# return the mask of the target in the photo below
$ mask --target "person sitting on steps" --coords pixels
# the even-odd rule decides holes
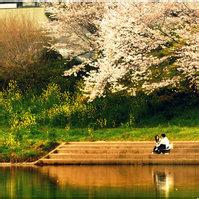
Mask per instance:
[[[155,144],[152,154],[157,152],[158,148],[160,144],[160,140],[161,140],[159,136],[160,135],[156,135],[154,138],[155,140]]]
[[[168,138],[167,139],[166,134],[162,133],[161,135],[161,139],[158,147],[156,151],[156,153],[160,154],[163,153],[163,154],[171,152],[170,151],[170,146]]]

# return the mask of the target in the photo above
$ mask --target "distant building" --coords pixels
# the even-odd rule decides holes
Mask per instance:
[[[27,18],[28,20],[32,20],[35,23],[39,22],[38,26],[39,25],[43,22],[48,21],[48,19],[45,14],[44,9],[45,11],[45,8],[41,6],[40,0],[24,0],[25,2],[17,0],[0,0],[0,19],[6,19],[6,20],[10,18],[11,16],[11,20],[13,17],[18,19]],[[0,26],[1,28],[1,24]]]
[[[26,2],[17,2],[11,1],[5,0],[7,1],[1,1],[0,4],[0,9],[6,9],[13,8],[11,9],[16,8],[27,8],[34,7],[38,7],[41,5],[37,2],[32,2],[34,1],[30,2],[32,1]]]

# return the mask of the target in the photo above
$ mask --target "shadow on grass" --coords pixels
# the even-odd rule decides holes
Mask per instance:
[[[138,121],[138,123],[135,127],[142,128],[164,126],[170,126],[189,127],[199,127],[199,106],[196,105],[195,107],[177,107],[170,110],[168,109],[153,115],[152,117],[148,116],[141,119],[143,120]]]

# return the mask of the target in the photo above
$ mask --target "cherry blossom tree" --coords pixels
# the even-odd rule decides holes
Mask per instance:
[[[99,5],[92,4],[91,20],[94,15],[92,23],[97,27],[97,31],[88,38],[92,42],[92,46],[96,53],[95,59],[86,60],[83,64],[77,66],[65,72],[65,77],[84,69],[84,66],[89,63],[94,68],[84,76],[84,93],[88,96],[90,101],[94,99],[98,96],[106,95],[107,92],[116,92],[121,91],[126,92],[132,96],[141,91],[148,93],[152,92],[163,87],[170,87],[176,89],[180,88],[182,82],[186,82],[193,87],[198,88],[198,81],[197,74],[199,70],[198,62],[199,58],[198,33],[199,28],[198,19],[197,5],[180,3],[135,3],[124,1],[120,1],[113,3],[108,3],[100,4],[101,10],[100,17],[92,14],[97,12]],[[58,30],[61,26],[57,22],[57,33],[60,34],[63,32]],[[70,19],[60,12],[60,15],[70,21]],[[90,6],[86,13],[90,11]],[[64,13],[69,11],[62,10]],[[68,35],[73,33],[69,31]],[[53,8],[58,10],[56,7]]]
[[[45,11],[50,20],[43,25],[46,31],[52,39],[51,43],[51,47],[60,52],[63,56],[67,57],[71,57],[76,56],[83,53],[93,51],[96,47],[96,43],[95,39],[97,35],[98,30],[100,21],[102,19],[104,6],[103,7],[103,3],[98,3],[86,2],[87,3],[81,2],[69,3],[48,3],[44,4],[46,11]]]

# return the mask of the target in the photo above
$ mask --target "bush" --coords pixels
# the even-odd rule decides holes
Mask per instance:
[[[34,20],[21,16],[15,17],[11,15],[7,17],[0,19],[1,28],[0,41],[0,69],[1,67],[0,76],[3,81],[13,79],[19,80],[25,78],[29,75],[29,81],[34,78],[35,75],[38,74],[39,68],[39,64],[38,64],[41,60],[43,54],[44,48],[47,43],[47,38]]]
[[[0,96],[0,108],[2,111],[0,118],[3,124],[9,124],[7,132],[10,145],[16,145],[26,139],[40,135],[44,137],[48,140],[54,142],[58,139],[54,132],[47,133],[40,129],[46,126],[52,128],[64,128],[62,129],[78,128],[95,129],[117,127],[121,126],[132,127],[142,124],[142,122],[147,115],[158,115],[157,122],[164,121],[169,121],[177,112],[177,107],[182,106],[182,107],[191,106],[191,101],[195,105],[197,96],[190,94],[176,94],[171,97],[171,93],[164,96],[160,93],[155,95],[147,96],[141,93],[135,97],[131,96],[111,95],[104,98],[99,98],[90,103],[86,102],[83,96],[79,95],[72,95],[66,92],[61,92],[60,87],[56,84],[49,84],[47,88],[40,94],[31,93],[23,94],[18,88],[15,82],[11,82],[7,90],[2,92]],[[181,100],[182,96],[187,99],[185,101]]]

